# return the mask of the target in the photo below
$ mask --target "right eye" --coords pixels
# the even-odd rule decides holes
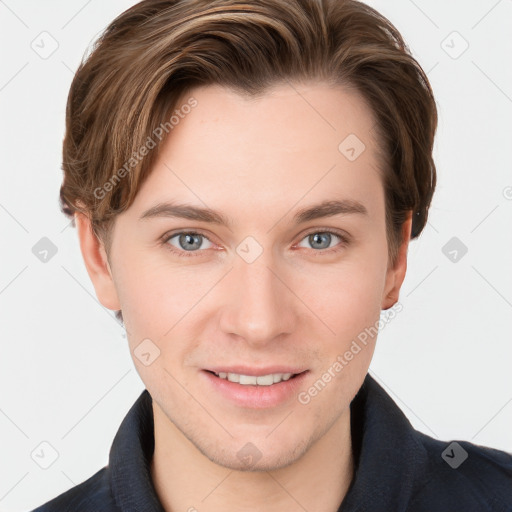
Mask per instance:
[[[192,253],[200,252],[203,242],[206,241],[212,246],[203,248],[203,250],[210,248],[213,246],[212,242],[203,234],[191,231],[181,231],[165,237],[163,243],[173,252],[179,256],[188,257],[197,255]]]

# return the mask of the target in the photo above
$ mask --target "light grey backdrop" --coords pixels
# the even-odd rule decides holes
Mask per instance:
[[[0,366],[0,511],[27,511],[91,476],[107,463],[109,447],[122,419],[144,387],[131,361],[124,333],[111,312],[98,303],[81,258],[76,233],[58,209],[65,102],[74,71],[86,47],[114,17],[135,2],[130,1],[33,1],[0,0],[0,105],[1,177],[0,200],[1,249],[0,281],[1,343]],[[438,439],[470,441],[512,452],[512,347],[511,340],[512,298],[512,137],[511,0],[429,0],[376,0],[369,2],[396,24],[429,76],[436,95],[440,118],[435,152],[439,181],[428,225],[420,239],[410,246],[408,274],[401,293],[403,311],[381,331],[370,371],[398,403],[416,428]]]

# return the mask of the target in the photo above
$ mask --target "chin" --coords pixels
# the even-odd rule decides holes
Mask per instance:
[[[231,430],[232,437],[224,438],[223,443],[213,439],[203,438],[204,442],[198,437],[190,439],[204,456],[216,464],[232,470],[257,472],[262,471],[272,471],[284,468],[297,462],[312,446],[322,433],[317,430],[309,431],[304,423],[300,429],[290,421],[293,414],[288,419],[264,428],[260,426],[251,428],[241,428],[237,430]]]
[[[218,465],[234,471],[249,472],[262,472],[279,470],[291,465],[301,458],[310,446],[309,442],[304,440],[300,443],[294,443],[293,447],[283,447],[283,445],[276,447],[269,445],[269,443],[259,443],[260,449],[257,442],[246,441],[240,448],[238,443],[232,447],[232,452],[229,447],[224,447],[221,451],[215,450],[212,452],[198,448],[209,460]]]

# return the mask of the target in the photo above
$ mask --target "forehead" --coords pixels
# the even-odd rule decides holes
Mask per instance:
[[[371,145],[374,134],[374,115],[361,94],[353,89],[314,82],[305,84],[276,84],[258,96],[252,97],[218,85],[198,87],[181,97],[175,108],[179,109],[191,96],[196,99],[197,105],[172,131],[174,145],[201,143],[209,149],[208,141],[229,135],[222,145],[236,155],[237,141],[248,143],[243,149],[247,156],[256,153],[264,146],[268,152],[273,148],[281,148],[285,151],[305,152],[337,149],[341,139],[350,134],[355,134],[366,144]],[[195,141],[189,140],[191,130],[195,133]]]
[[[335,197],[359,200],[373,196],[374,203],[382,198],[382,189],[373,113],[361,96],[354,91],[319,83],[304,84],[282,84],[274,86],[258,97],[251,98],[217,85],[196,88],[181,97],[175,107],[176,111],[192,97],[198,104],[182,115],[159,150],[159,156],[148,178],[137,195],[134,206],[138,211],[153,206],[157,201],[175,200],[216,205],[220,208],[242,209],[265,204],[271,209],[284,202],[288,207],[302,199],[306,203]]]

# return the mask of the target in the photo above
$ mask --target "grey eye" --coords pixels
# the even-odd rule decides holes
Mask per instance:
[[[343,242],[343,238],[338,234],[326,231],[317,231],[305,236],[304,239],[300,242],[299,246],[306,247],[304,244],[306,241],[308,245],[314,249],[326,249],[331,247],[331,242],[338,240],[339,241]]]
[[[201,246],[204,242],[211,243],[205,236],[197,233],[179,233],[172,236],[168,239],[168,243],[179,249],[190,252],[193,252],[201,248]],[[178,244],[173,243],[172,241],[177,239]]]

